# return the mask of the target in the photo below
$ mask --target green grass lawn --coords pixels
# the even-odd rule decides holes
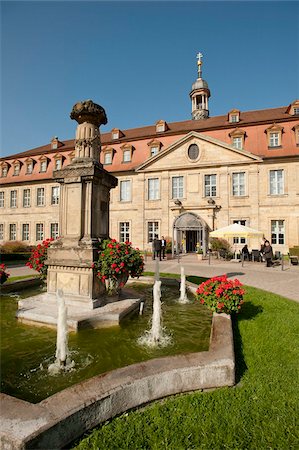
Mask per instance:
[[[39,274],[34,274],[30,275],[26,275],[10,277],[8,279],[6,282],[6,284],[13,283],[13,282],[22,280],[35,278],[39,277]]]
[[[299,448],[298,419],[299,419],[298,382],[299,364],[298,359],[299,305],[280,296],[247,286],[246,301],[241,312],[233,323],[236,355],[236,369],[237,385],[232,388],[223,388],[208,392],[200,392],[172,397],[138,410],[127,413],[100,426],[74,447],[81,450],[97,449],[110,450],[115,449],[146,450],[233,449],[243,450],[248,449],[269,449],[286,450]]]

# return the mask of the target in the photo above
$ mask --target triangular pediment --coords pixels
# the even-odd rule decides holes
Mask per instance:
[[[231,165],[258,162],[262,162],[261,158],[245,150],[236,149],[230,145],[209,136],[196,132],[191,132],[179,139],[166,148],[137,167],[136,171],[141,171],[168,170],[182,168],[209,167],[223,165]],[[197,152],[196,145],[199,150]]]

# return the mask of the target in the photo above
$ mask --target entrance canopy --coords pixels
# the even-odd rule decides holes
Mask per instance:
[[[249,238],[252,237],[259,237],[263,236],[263,232],[254,229],[246,226],[241,225],[237,223],[235,223],[228,226],[221,228],[218,229],[212,232],[210,232],[210,237],[220,238],[239,237]]]

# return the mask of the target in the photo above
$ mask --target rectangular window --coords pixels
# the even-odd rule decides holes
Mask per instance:
[[[22,241],[29,241],[29,224],[23,224],[22,227]]]
[[[172,177],[172,198],[183,198],[184,194],[184,177],[182,176],[174,176],[176,177]]]
[[[245,194],[245,172],[241,172],[237,173],[233,173],[232,176],[232,192],[233,196],[244,196]]]
[[[294,107],[294,115],[299,115],[299,108],[298,107]]]
[[[53,186],[51,192],[51,204],[53,205],[57,205],[59,204],[60,190],[60,186]]]
[[[152,242],[154,239],[155,235],[159,235],[159,223],[156,221],[150,221],[152,222],[148,222],[148,242]]]
[[[284,171],[282,170],[270,170],[270,195],[280,195],[284,194]]]
[[[233,243],[236,244],[245,244],[246,242],[246,238],[242,237],[234,237],[233,239]],[[233,223],[236,223],[241,225],[246,226],[246,220],[234,220]]]
[[[212,197],[216,196],[216,175],[214,174],[212,175],[205,175],[204,179],[205,189],[205,197]]]
[[[62,160],[59,158],[55,160],[55,170],[60,170],[62,166]]]
[[[123,155],[123,162],[130,162],[131,160],[131,150],[124,150]]]
[[[230,121],[231,123],[235,123],[239,121],[238,119],[239,119],[238,115],[234,114],[233,113],[230,117],[231,120]]]
[[[124,202],[129,201],[131,201],[131,182],[130,180],[120,181],[120,201]]]
[[[120,222],[120,242],[124,242],[128,241],[129,243],[130,239],[130,231],[129,222]]]
[[[160,198],[159,179],[160,178],[151,178],[153,179],[148,179],[148,200],[157,200]]]
[[[17,192],[16,190],[12,190],[10,193],[10,207],[12,208],[16,208],[17,206]]]
[[[33,170],[33,164],[32,162],[28,162],[27,165],[26,170],[26,174],[32,174]]]
[[[2,169],[2,177],[6,177],[8,172],[8,167],[7,166],[3,166]]]
[[[112,156],[111,152],[108,152],[104,154],[104,164],[111,164],[112,162]]]
[[[24,189],[23,194],[23,207],[30,207],[30,189]]]
[[[160,148],[156,146],[152,146],[150,149],[150,153],[152,157],[153,156],[157,154],[158,154],[159,149]]]
[[[50,237],[54,239],[57,239],[59,235],[59,228],[58,223],[51,223],[50,228]]]
[[[269,138],[269,146],[272,147],[276,147],[280,145],[280,141],[279,136],[281,135],[277,132],[271,132]]]
[[[285,229],[284,220],[271,220],[271,243],[274,244],[284,244],[285,242]]]
[[[9,227],[9,238],[11,241],[15,241],[16,240],[16,236],[17,232],[15,231],[17,231],[16,224],[10,224]]]
[[[40,172],[46,172],[47,170],[47,161],[45,160],[43,161],[41,161],[40,166]]]
[[[238,149],[242,149],[242,144],[243,138],[239,136],[237,137],[233,137],[232,144],[234,148]]]
[[[4,240],[4,225],[2,222],[0,225],[0,240]]]
[[[0,207],[3,208],[4,208],[5,204],[4,199],[4,191],[1,191],[0,194]]]
[[[44,238],[44,227],[43,223],[40,223],[36,224],[36,240],[38,241],[42,241]]]
[[[14,166],[14,170],[13,175],[15,176],[19,175],[20,170],[20,166],[21,165],[17,164],[15,165]]]
[[[43,188],[37,188],[37,206],[44,206],[45,204],[45,189]]]

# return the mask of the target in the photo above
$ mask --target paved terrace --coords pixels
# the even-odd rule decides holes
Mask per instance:
[[[268,268],[265,267],[265,263],[245,261],[243,267],[241,262],[236,262],[211,259],[211,265],[207,260],[199,261],[196,254],[188,254],[184,255],[180,255],[180,260],[162,260],[159,264],[160,272],[173,273],[180,273],[183,265],[186,276],[191,275],[195,275],[209,278],[213,276],[217,276],[225,274],[230,278],[238,278],[243,284],[269,291],[299,302],[299,266],[289,265],[289,262],[284,262],[284,269],[283,271],[281,265]],[[145,263],[145,271],[155,272],[156,262],[148,257]]]
[[[212,259],[210,266],[207,260],[199,261],[196,254],[188,254],[184,255],[180,255],[180,262],[176,259],[172,260],[162,260],[159,265],[160,267],[160,272],[173,273],[181,273],[181,265],[184,267],[186,276],[191,275],[195,275],[209,278],[210,277],[226,274],[231,278],[237,278],[243,283],[258,288],[278,294],[285,297],[299,302],[299,266],[289,265],[289,262],[285,262],[283,271],[281,265],[266,269],[265,263],[251,262],[244,262],[243,268],[241,262],[235,262]],[[19,276],[37,273],[25,266],[21,265],[19,266],[9,266],[8,270],[11,276]],[[156,262],[148,257],[145,263],[145,271],[155,272]]]

